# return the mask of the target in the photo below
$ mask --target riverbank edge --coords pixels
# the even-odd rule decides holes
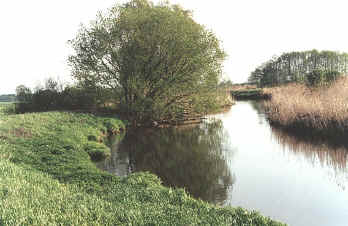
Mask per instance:
[[[84,145],[89,142],[88,138],[91,134],[103,136],[103,131],[109,129],[102,123],[98,117],[84,114],[57,112],[51,113],[35,113],[20,115],[9,115],[2,114],[0,151],[2,172],[0,191],[0,200],[1,206],[7,205],[12,207],[0,210],[0,222],[4,224],[20,224],[44,223],[57,224],[61,223],[95,225],[122,224],[144,224],[148,223],[163,224],[202,224],[225,225],[284,225],[274,221],[255,212],[250,212],[240,208],[221,208],[192,198],[182,189],[173,189],[162,186],[160,180],[155,176],[148,173],[139,173],[133,174],[126,178],[120,178],[97,169],[90,157],[84,149]],[[62,196],[46,196],[53,190]],[[64,196],[75,201],[77,203],[64,202]],[[19,192],[15,189],[23,187],[22,192]],[[64,132],[69,133],[61,138]]]
[[[265,111],[268,120],[272,125],[292,133],[300,134],[308,137],[310,136],[322,139],[328,143],[336,144],[341,146],[348,144],[346,137],[348,133],[348,119],[346,99],[347,99],[346,90],[348,83],[347,75],[342,77],[327,85],[314,86],[310,86],[300,83],[291,83],[276,87],[264,88],[265,92],[271,95],[272,98],[264,103]]]
[[[266,115],[267,120],[271,125],[293,134],[299,134],[303,136],[310,137],[314,137],[322,139],[330,143],[340,145],[348,145],[348,141],[345,136],[348,134],[348,119],[342,120],[336,120],[335,118],[327,119],[315,114],[315,112],[309,112],[306,114],[296,114],[295,117],[290,118],[286,121],[280,119],[281,110],[276,104],[272,103],[272,99],[265,101],[264,107]]]
[[[202,123],[209,115],[217,114],[227,112],[234,104],[235,106],[236,101],[232,96],[229,91],[220,91],[216,97],[216,101],[215,102],[216,106],[208,111],[199,113],[197,112],[191,115],[187,115],[180,120],[165,120],[153,123],[152,124],[153,127],[158,127],[160,128],[176,126],[191,125]]]
[[[322,120],[318,117],[316,119],[318,124],[321,124],[321,127],[318,127],[318,125],[313,125],[313,119],[309,116],[300,114],[294,119],[285,123],[284,125],[283,121],[278,120],[276,114],[278,112],[267,109],[266,112],[267,119],[271,125],[293,134],[299,134],[303,136],[310,137],[315,137],[323,139],[333,144],[348,145],[347,135],[348,133],[348,118],[343,125],[342,121],[332,120],[328,123],[326,121]]]
[[[250,88],[252,89],[247,89],[231,90],[231,95],[237,100],[267,100],[271,99],[271,95],[269,93],[265,93],[263,89],[259,88]]]

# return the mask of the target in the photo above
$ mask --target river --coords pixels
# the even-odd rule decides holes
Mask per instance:
[[[345,147],[337,145],[333,146],[321,141],[310,142],[305,139],[288,134],[269,125],[263,112],[262,103],[253,101],[238,102],[227,112],[209,117],[203,124],[182,127],[152,130],[146,129],[135,131],[129,131],[121,141],[115,140],[112,146],[112,157],[98,164],[99,167],[120,176],[125,176],[133,172],[148,171],[158,175],[166,186],[185,188],[193,196],[223,206],[240,206],[249,210],[255,210],[264,215],[291,225],[299,226],[303,225],[310,226],[348,226],[348,151]]]

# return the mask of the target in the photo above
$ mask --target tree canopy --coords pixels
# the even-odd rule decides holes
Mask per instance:
[[[319,78],[325,76],[329,81],[333,77],[337,77],[337,74],[342,74],[348,72],[348,54],[331,51],[324,51],[310,50],[312,51],[295,52],[285,53],[278,57],[275,57],[260,66],[253,71],[249,77],[249,81],[258,83],[261,87],[266,86],[273,86],[283,84],[289,82],[307,82],[311,83],[317,80],[323,80]],[[315,78],[312,77],[317,75],[321,75],[319,77]]]
[[[158,119],[172,113],[184,103],[195,104],[199,95],[205,93],[217,86],[225,53],[220,47],[219,41],[212,32],[194,21],[190,11],[184,10],[180,6],[167,3],[161,3],[157,5],[147,0],[135,0],[122,5],[116,5],[105,13],[100,13],[95,21],[88,26],[82,26],[76,38],[70,41],[76,53],[68,58],[73,69],[73,75],[77,80],[94,84],[99,87],[111,89],[120,107],[131,117],[141,121]]]

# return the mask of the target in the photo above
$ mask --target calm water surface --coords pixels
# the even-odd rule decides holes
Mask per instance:
[[[183,187],[195,197],[221,205],[241,206],[250,210],[257,210],[264,215],[291,225],[338,226],[348,226],[348,171],[347,167],[348,151],[345,147],[333,147],[321,142],[308,142],[290,135],[269,125],[262,111],[262,106],[257,102],[238,102],[228,112],[210,117],[206,122],[199,125],[166,129],[129,131],[121,141],[115,141],[112,147],[113,151],[111,158],[98,164],[99,167],[121,176],[125,176],[132,172],[143,171],[149,171],[159,176],[165,185],[175,187]]]

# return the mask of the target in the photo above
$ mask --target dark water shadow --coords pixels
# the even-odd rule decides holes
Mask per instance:
[[[314,165],[319,163],[322,168],[327,167],[333,170],[334,174],[333,176],[336,184],[344,190],[346,189],[344,185],[348,178],[347,174],[348,162],[348,148],[344,144],[332,143],[326,141],[315,136],[311,136],[307,134],[306,136],[287,132],[288,131],[275,127],[271,127],[272,131],[273,138],[280,144],[287,148],[287,151],[299,156],[303,156],[310,162]]]
[[[226,153],[232,154],[234,150],[228,150],[228,146],[224,144],[224,131],[220,120],[210,121],[199,125],[187,126],[183,126],[174,128],[152,129],[145,129],[130,131],[127,132],[123,140],[114,142],[112,149],[112,157],[103,162],[98,163],[98,167],[120,176],[125,176],[132,172],[148,171],[159,176],[166,186],[183,188],[194,197],[217,204],[223,205],[224,201],[228,198],[228,191],[232,189],[235,179],[231,172],[224,156]]]
[[[348,163],[348,139],[341,139],[341,137],[337,137],[336,139],[329,139],[307,129],[289,129],[274,125],[269,125],[272,132],[272,138],[278,143],[284,147],[286,147],[286,151],[305,158],[314,165],[319,162],[322,167],[328,167],[335,172],[335,178],[338,175],[346,174]],[[265,111],[265,105],[266,101],[259,101],[255,102],[250,102],[250,105],[257,111],[260,118],[267,118],[267,114]],[[339,186],[344,183],[336,182]],[[345,176],[343,180],[348,180]]]

